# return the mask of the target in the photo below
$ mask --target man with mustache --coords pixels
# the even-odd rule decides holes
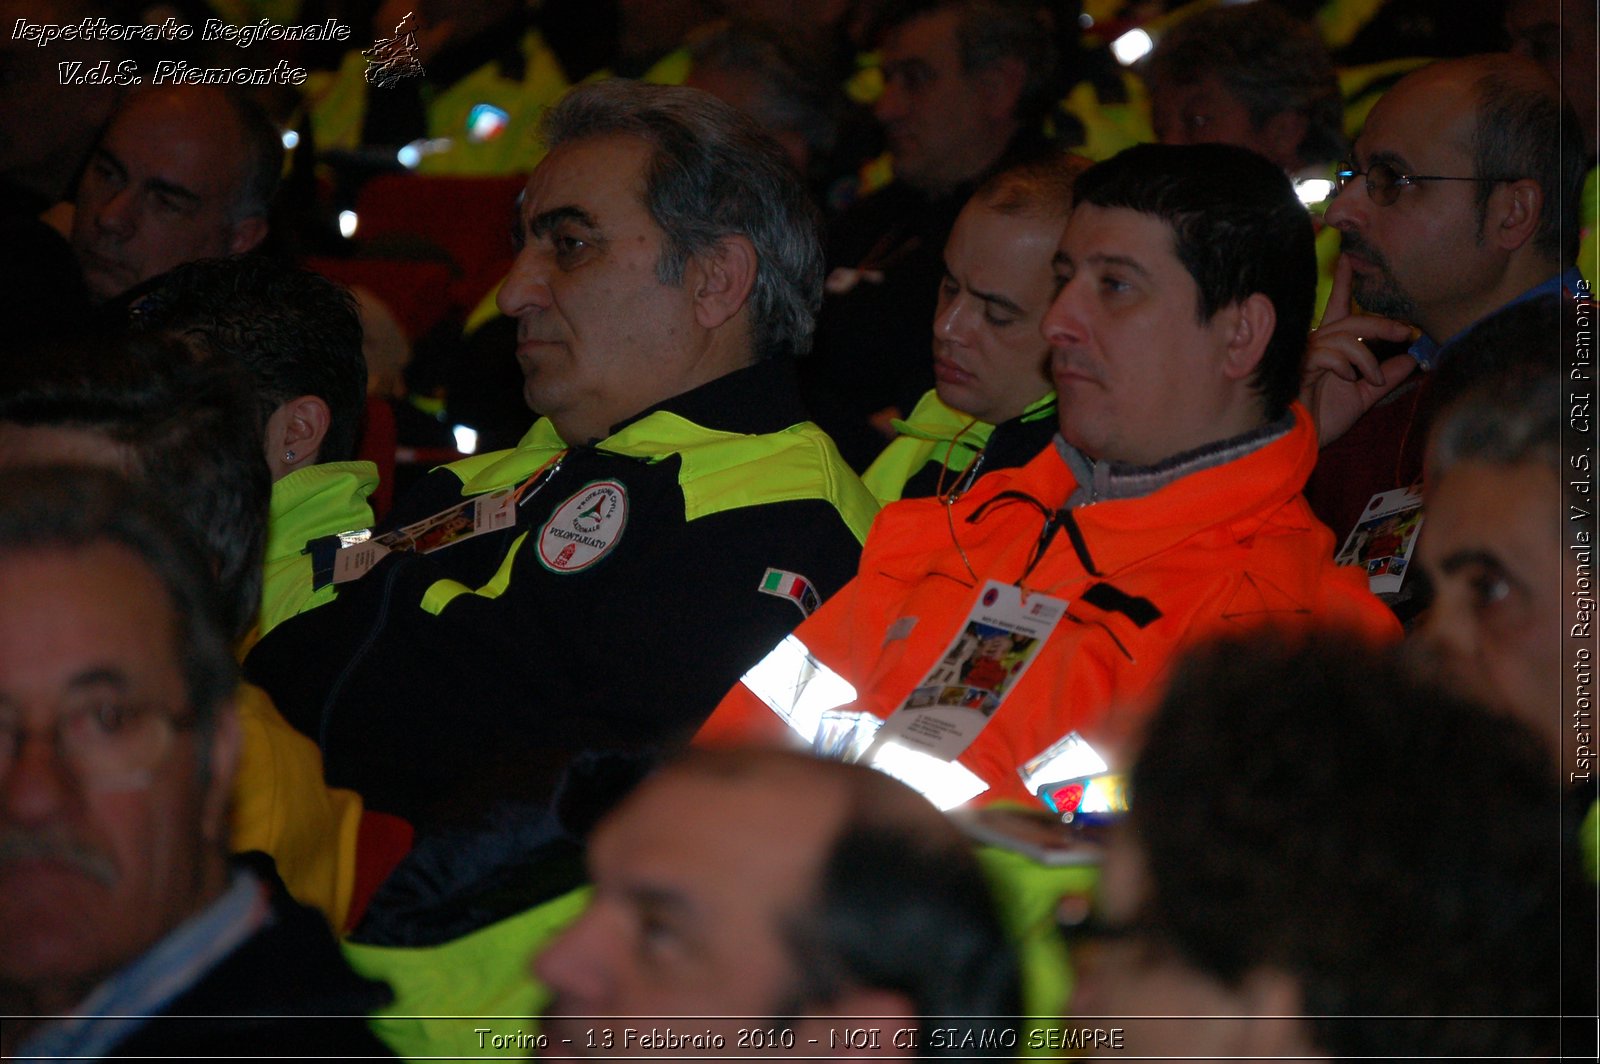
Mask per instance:
[[[0,1048],[7,1057],[213,1057],[247,1051],[270,1056],[386,1054],[361,1021],[316,1018],[362,1014],[387,1001],[386,991],[349,973],[321,916],[290,901],[265,865],[228,863],[228,805],[242,737],[234,702],[237,683],[224,602],[206,552],[159,502],[106,469],[41,467],[0,470],[0,809]]]
[[[1316,420],[1324,451],[1306,493],[1314,509],[1341,537],[1349,532],[1372,495],[1419,481],[1426,427],[1421,420],[1431,370],[1449,358],[1453,346],[1474,324],[1526,299],[1549,293],[1575,293],[1581,281],[1575,262],[1584,167],[1581,135],[1557,84],[1531,60],[1503,53],[1436,62],[1404,78],[1376,104],[1341,174],[1339,191],[1324,216],[1342,232],[1342,249],[1324,322],[1312,337],[1303,399]],[[1411,341],[1413,326],[1420,334],[1405,351],[1382,358],[1371,343]]]
[[[1394,639],[1398,627],[1365,586],[1364,573],[1331,564],[1332,536],[1311,514],[1299,492],[1317,456],[1314,433],[1306,411],[1295,402],[1315,281],[1311,224],[1284,172],[1253,152],[1225,145],[1142,145],[1086,170],[1075,183],[1073,212],[1053,258],[1058,293],[1042,322],[1059,403],[1059,436],[1031,463],[985,476],[959,500],[910,500],[888,505],[873,525],[856,578],[730,692],[701,733],[702,742],[783,737],[785,726],[818,749],[875,764],[947,806],[972,798],[1042,799],[1053,808],[1070,778],[1105,769],[1139,721],[1138,703],[1181,647],[1206,634],[1255,626],[1337,626],[1374,639]],[[973,713],[969,687],[949,665],[967,633],[997,628],[1018,636],[1019,661]],[[1081,741],[1103,756],[1086,765]]]

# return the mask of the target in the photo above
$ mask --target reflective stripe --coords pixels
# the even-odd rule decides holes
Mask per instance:
[[[943,812],[962,804],[989,789],[987,784],[958,761],[944,761],[930,754],[908,748],[892,740],[878,747],[870,766],[911,786]]]
[[[424,611],[437,615],[451,602],[461,595],[472,594],[493,600],[503,595],[509,585],[512,567],[519,550],[528,533],[524,532],[515,539],[496,572],[486,584],[474,590],[455,580],[443,579],[434,582],[425,593],[420,605]]]
[[[856,689],[846,680],[816,658],[799,638],[790,634],[742,678],[742,683],[822,757],[855,762],[867,753],[884,721],[870,712],[839,709],[856,701]],[[891,741],[876,747],[869,765],[911,786],[941,810],[953,808],[988,790],[987,783],[958,762],[946,761]]]
[[[844,678],[816,659],[801,640],[790,634],[743,676],[742,683],[809,744],[816,740],[823,711],[856,701],[856,690]]]
[[[871,712],[834,709],[823,712],[811,746],[817,756],[855,763],[861,760],[869,751],[872,741],[884,722]]]
[[[1038,796],[1042,788],[1069,780],[1106,773],[1109,767],[1104,760],[1076,731],[1072,731],[1032,758],[1022,764],[1017,770],[1028,793]]]

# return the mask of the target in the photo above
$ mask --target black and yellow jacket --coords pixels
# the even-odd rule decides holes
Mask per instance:
[[[553,766],[579,750],[647,748],[686,739],[729,687],[816,604],[851,579],[876,503],[821,431],[802,418],[788,366],[761,362],[662,403],[615,427],[607,438],[570,448],[542,418],[514,449],[467,459],[433,471],[397,505],[386,525],[400,528],[472,496],[524,485],[514,525],[425,554],[392,555],[326,605],[283,623],[258,644],[245,665],[294,725],[319,740],[329,782],[361,792],[369,806],[417,821],[458,790],[534,762]]]
[[[927,391],[907,418],[891,422],[898,433],[862,476],[863,481],[882,505],[904,498],[942,497],[992,470],[1025,465],[1050,443],[1057,431],[1057,400],[1053,390],[1032,403],[1018,416],[996,425],[978,420],[943,403],[935,389]]]

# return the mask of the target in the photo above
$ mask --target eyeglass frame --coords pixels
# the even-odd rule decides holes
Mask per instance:
[[[1399,189],[1426,181],[1466,181],[1491,184],[1515,181],[1522,178],[1505,176],[1492,177],[1407,174],[1393,163],[1382,161],[1369,163],[1366,169],[1356,169],[1353,160],[1347,160],[1334,170],[1334,197],[1340,195],[1359,177],[1365,178],[1366,191],[1370,201],[1381,207],[1391,206],[1399,200]],[[1393,181],[1383,187],[1388,198],[1380,198],[1379,187],[1374,184],[1370,173],[1377,168],[1382,168],[1395,174]]]
[[[143,776],[163,761],[177,732],[196,730],[200,725],[199,715],[192,711],[174,714],[152,704],[137,702],[114,706],[95,702],[56,715],[50,723],[40,727],[25,726],[20,715],[10,722],[0,713],[0,782],[7,779],[18,761],[26,741],[35,737],[48,740],[55,754],[79,782],[88,788],[115,787],[134,781],[142,781]],[[67,738],[69,725],[86,721],[109,708],[116,709],[128,715],[125,725],[137,726],[146,721],[162,729],[163,734],[153,742],[151,752],[140,760],[146,763],[128,766],[122,773],[112,775],[95,772],[85,767],[84,755],[75,749]]]

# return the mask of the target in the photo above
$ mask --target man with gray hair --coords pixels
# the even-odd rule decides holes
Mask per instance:
[[[1260,153],[1294,177],[1308,169],[1336,162],[1348,146],[1342,128],[1344,104],[1330,55],[1314,29],[1274,5],[1255,5],[1206,9],[1176,24],[1146,59],[1142,73],[1150,94],[1152,122],[1159,141],[1170,144],[1231,143]]]
[[[349,971],[320,915],[293,902],[266,862],[226,857],[230,801],[243,742],[227,595],[214,578],[211,555],[154,493],[102,468],[45,467],[0,469],[0,897],[0,1053],[24,1059],[131,1057],[214,1059],[246,1048],[265,1059],[388,1055],[358,1017],[388,1002],[389,992]]]
[[[233,91],[210,86],[163,86],[134,93],[124,99],[96,143],[78,185],[70,240],[92,299],[108,301],[141,282],[189,261],[246,253],[260,245],[268,233],[270,204],[283,162],[279,133],[258,105]]]
[[[346,582],[336,602],[280,625],[259,644],[246,666],[297,726],[322,742],[329,779],[362,792],[372,806],[425,823],[431,806],[487,774],[491,762],[560,764],[574,751],[649,747],[687,738],[726,687],[851,575],[875,504],[822,432],[802,417],[791,378],[792,360],[807,350],[821,290],[821,259],[810,206],[778,146],[735,110],[696,90],[611,81],[573,90],[543,121],[549,153],[532,174],[519,205],[519,252],[497,300],[515,320],[525,399],[542,416],[514,450],[476,456],[435,471],[404,499],[373,541],[328,553],[330,578]]]
[[[1583,436],[1568,419],[1563,383],[1585,381],[1594,341],[1593,304],[1547,296],[1507,309],[1464,336],[1434,383],[1424,482],[1426,518],[1417,553],[1432,599],[1410,640],[1419,660],[1435,667],[1446,683],[1519,718],[1546,743],[1569,789],[1586,783],[1589,803],[1594,800],[1592,729],[1583,715],[1573,718],[1562,644],[1593,647],[1592,626],[1580,612],[1586,560],[1595,529],[1593,502],[1585,494],[1588,464]]]

